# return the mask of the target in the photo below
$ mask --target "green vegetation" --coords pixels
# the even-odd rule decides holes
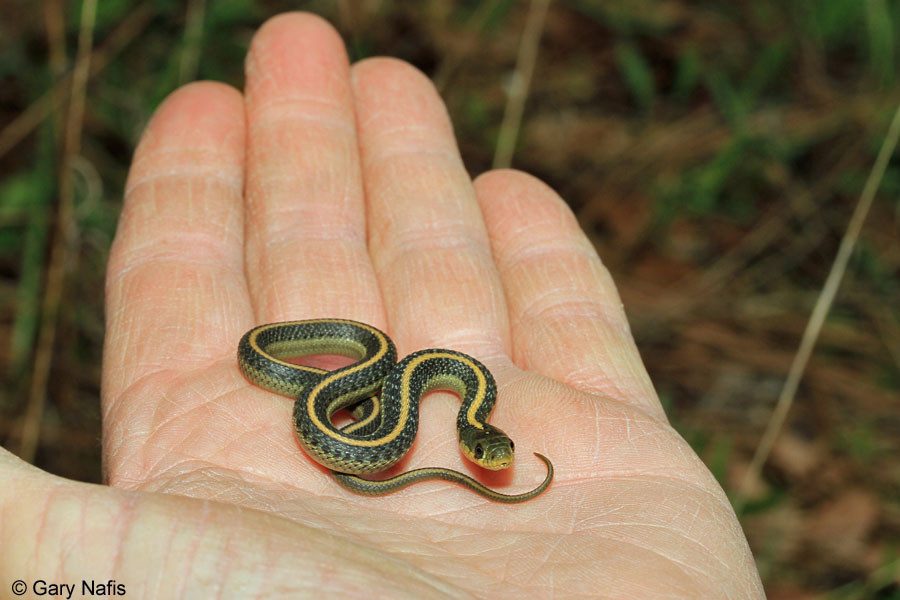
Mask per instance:
[[[671,417],[732,497],[733,470],[750,462],[810,312],[900,98],[900,3],[889,0],[707,0],[557,0],[550,5],[513,165],[542,177],[569,201],[619,285],[639,347]],[[16,448],[38,354],[51,352],[46,418],[34,461],[43,468],[76,479],[99,481],[98,408],[104,270],[133,148],[157,105],[178,86],[196,79],[214,79],[241,88],[245,55],[255,30],[270,16],[297,7],[320,14],[340,29],[352,59],[388,54],[409,61],[435,79],[451,113],[466,165],[474,175],[490,168],[528,4],[511,0],[352,3],[231,0],[105,0],[98,4],[80,152],[72,161],[73,216],[65,223],[58,222],[65,124],[82,3],[11,2],[0,33],[0,313],[5,362],[0,399],[0,444]],[[786,588],[836,598],[897,598],[898,497],[883,490],[900,490],[898,415],[900,392],[900,159],[893,158],[788,420],[804,454],[784,443],[763,471],[760,495],[747,499],[741,517],[772,596]],[[881,509],[859,542],[866,551],[850,561],[817,542],[808,529],[849,489],[876,497]],[[40,349],[38,342],[51,253],[63,227],[73,234],[54,345]]]

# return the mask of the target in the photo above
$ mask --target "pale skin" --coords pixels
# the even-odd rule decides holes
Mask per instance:
[[[723,491],[690,447],[669,425],[633,341],[614,283],[563,201],[538,179],[516,171],[488,172],[472,181],[461,162],[445,107],[428,80],[405,62],[374,58],[349,66],[340,38],[328,24],[311,15],[291,14],[272,19],[257,32],[248,55],[245,92],[214,83],[191,84],[177,91],[157,110],[136,151],[108,270],[106,339],[102,398],[104,467],[109,486],[90,485],[49,476],[0,449],[0,579],[5,591],[14,579],[71,582],[117,580],[131,597],[273,598],[331,594],[353,597],[626,598],[763,598],[762,588],[747,543]],[[453,429],[460,400],[440,392],[426,397],[417,442],[399,467],[445,466],[461,470],[508,494],[532,488],[544,477],[544,466],[531,454],[538,451],[553,460],[557,476],[546,494],[520,505],[495,504],[453,484],[431,481],[382,498],[358,497],[340,487],[300,449],[292,431],[291,400],[251,386],[238,371],[235,354],[240,335],[258,323],[317,317],[346,317],[370,323],[390,333],[401,356],[425,347],[451,348],[473,355],[490,367],[499,384],[499,402],[491,422],[510,434],[517,446],[512,472],[488,473],[464,464]]]

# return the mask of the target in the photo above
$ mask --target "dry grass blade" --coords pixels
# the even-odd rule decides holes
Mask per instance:
[[[179,80],[183,84],[193,81],[197,76],[202,45],[203,28],[206,11],[206,6],[204,0],[190,0],[187,7],[185,28],[183,37],[184,43],[179,68]]]
[[[64,8],[62,0],[51,0],[44,3],[43,8],[44,23],[47,32],[49,63],[54,75],[59,75],[66,69],[65,25]]]
[[[60,78],[68,67],[64,8],[62,0],[48,0],[43,6],[44,22],[46,30],[46,36],[48,43],[48,64],[55,79]],[[60,111],[54,111],[54,130],[56,146],[59,147],[59,137],[63,129]]]
[[[815,304],[776,405],[739,489],[735,504],[738,510],[742,507],[747,491],[758,478],[790,411],[798,387],[820,334],[826,317],[833,303],[863,225],[868,214],[890,158],[893,154],[900,136],[900,105],[898,105],[884,141],[853,213],[849,221],[830,271]]]
[[[13,148],[38,126],[48,115],[65,101],[68,92],[72,87],[72,73],[59,79],[54,86],[8,124],[0,133],[0,158]],[[146,2],[138,7],[129,14],[109,37],[101,49],[94,53],[90,67],[90,77],[95,76],[129,43],[138,37],[139,32],[149,23],[155,11],[152,2]]]
[[[515,71],[511,80],[509,93],[499,134],[493,162],[493,169],[510,167],[520,127],[525,104],[537,56],[538,45],[544,26],[544,21],[550,0],[532,0],[520,44]]]
[[[87,82],[89,78],[97,0],[85,0],[82,6],[81,20],[76,60],[72,78],[72,88],[63,141],[64,149],[59,178],[60,191],[55,234],[52,242],[42,309],[42,318],[39,331],[31,383],[19,450],[20,457],[32,463],[37,447],[46,399],[47,385],[56,337],[57,322],[69,259],[75,236],[72,164],[80,152]]]

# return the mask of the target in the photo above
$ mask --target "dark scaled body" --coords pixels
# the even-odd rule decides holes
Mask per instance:
[[[355,475],[379,472],[395,464],[409,451],[417,432],[419,403],[424,395],[435,390],[449,390],[459,395],[462,401],[457,423],[461,450],[467,458],[488,469],[502,469],[512,465],[514,445],[506,434],[487,423],[496,401],[496,383],[487,368],[471,356],[450,350],[432,349],[412,353],[396,365],[396,349],[386,334],[367,324],[341,319],[319,319],[261,325],[245,334],[238,345],[238,361],[245,376],[260,387],[296,398],[293,413],[296,434],[304,450],[319,463],[333,470],[338,481],[347,488],[362,494],[384,494],[425,479],[443,479],[460,483],[489,498],[503,502],[518,502],[534,497],[546,489],[552,478],[552,466],[547,459],[538,455],[548,466],[548,476],[538,488],[520,495],[500,495],[460,472],[438,468],[417,469],[384,481],[367,481]],[[358,360],[354,364],[332,371],[294,364],[287,360],[315,354],[338,354]],[[333,415],[344,408],[351,411],[356,421],[339,429],[332,423]]]

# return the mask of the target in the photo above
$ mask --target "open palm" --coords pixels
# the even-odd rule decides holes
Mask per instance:
[[[59,481],[0,454],[0,465],[18,485],[19,528],[37,527],[44,533],[5,568],[9,580],[25,576],[35,557],[53,561],[69,579],[117,579],[136,597],[294,597],[300,593],[358,596],[609,597],[757,598],[763,594],[746,543],[725,495],[694,453],[668,424],[632,340],[614,285],[565,204],[546,186],[521,172],[491,172],[471,181],[459,157],[446,111],[428,80],[405,63],[377,58],[349,67],[339,36],[324,22],[308,15],[292,14],[273,19],[258,32],[250,50],[245,94],[219,84],[191,84],[172,95],[155,114],[136,153],[107,279],[108,328],[103,381],[104,456],[109,488]],[[464,471],[506,494],[532,489],[545,474],[533,451],[553,460],[557,477],[544,495],[520,505],[495,504],[451,483],[428,482],[385,497],[367,498],[344,491],[300,449],[292,431],[290,400],[252,386],[240,375],[235,356],[239,336],[259,322],[338,316],[367,322],[389,332],[401,356],[425,347],[448,347],[474,355],[489,367],[499,383],[499,403],[491,421],[514,437],[518,459],[511,473],[485,473],[464,463],[454,437],[459,398],[438,392],[426,398],[417,442],[396,470],[441,465]],[[69,540],[65,561],[58,557],[60,540]]]

